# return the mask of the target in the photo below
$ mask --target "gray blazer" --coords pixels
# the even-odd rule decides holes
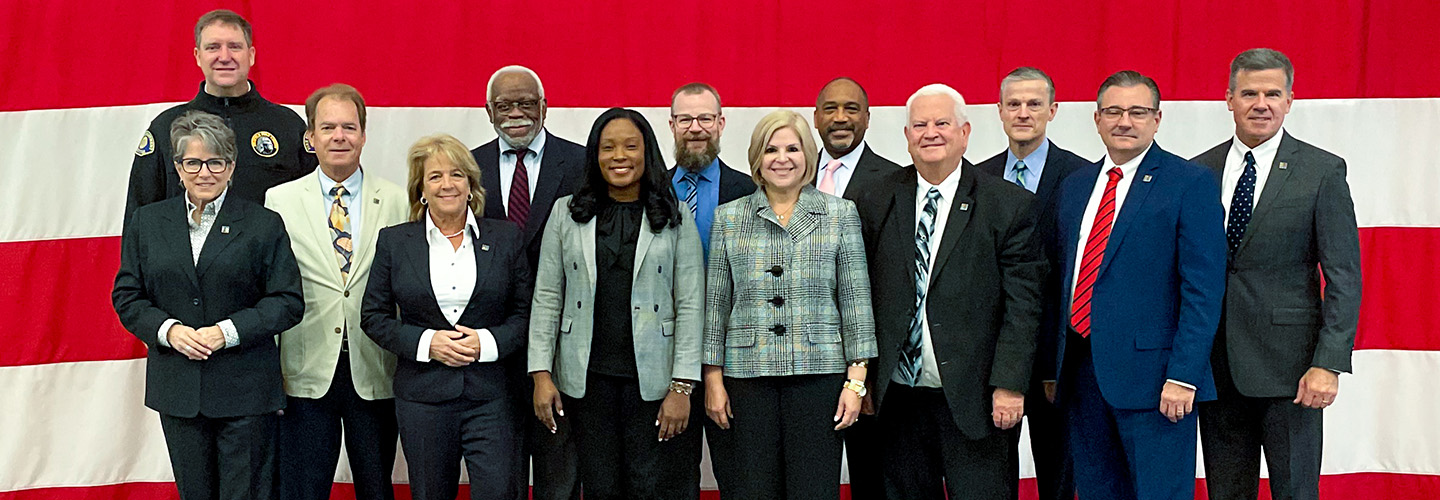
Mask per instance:
[[[641,398],[650,402],[666,397],[671,379],[700,380],[701,335],[704,310],[703,301],[704,273],[702,251],[694,221],[686,216],[680,227],[667,227],[657,234],[650,231],[648,217],[642,216],[642,228],[637,241],[631,299],[634,346]],[[569,195],[556,200],[543,236],[531,309],[528,355],[528,372],[551,371],[560,392],[579,399],[585,395],[593,329],[596,270],[595,258],[596,236],[595,218],[584,224],[575,223],[569,212]]]
[[[723,366],[727,377],[748,377],[844,373],[848,361],[873,358],[877,353],[870,287],[860,220],[854,202],[822,193],[809,185],[803,188],[788,226],[781,227],[762,190],[717,208],[713,224],[707,276],[704,364]]]
[[[1284,133],[1273,165],[1260,166],[1271,170],[1239,248],[1229,259],[1223,319],[1212,355],[1214,369],[1230,373],[1239,392],[1248,397],[1294,397],[1297,382],[1311,366],[1349,373],[1361,301],[1361,268],[1357,225],[1343,159]],[[1232,142],[1227,141],[1192,159],[1221,177]]]

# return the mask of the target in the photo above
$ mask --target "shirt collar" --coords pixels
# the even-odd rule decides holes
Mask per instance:
[[[205,105],[205,107],[212,109],[224,109],[230,107],[247,107],[262,99],[252,81],[247,80],[247,92],[239,96],[231,97],[222,97],[209,94],[205,90],[206,82],[202,80],[199,85],[199,90],[195,100]]]
[[[1232,151],[1242,157],[1247,152],[1251,152],[1254,156],[1259,157],[1263,155],[1273,155],[1277,150],[1282,138],[1285,133],[1283,128],[1274,135],[1254,148],[1250,148],[1246,145],[1236,135],[1232,139]]]
[[[1043,169],[1048,158],[1048,153],[1050,145],[1048,138],[1045,138],[1039,147],[1023,159],[1026,165],[1029,170]],[[1018,160],[1013,151],[1007,147],[1006,152],[1006,171],[1013,171]]]
[[[866,147],[866,143],[862,140],[853,150],[838,159],[841,163],[843,168],[853,169],[857,167],[859,161]],[[818,167],[822,170],[833,160],[828,151],[822,148],[820,161]]]
[[[951,197],[958,188],[958,184],[960,180],[964,166],[963,160],[960,166],[959,164],[955,170],[944,179],[938,185],[932,184],[917,172],[917,176],[918,186],[922,192],[928,192],[929,188],[934,188],[939,189],[943,196],[947,198]]]
[[[338,183],[342,185],[351,197],[357,196],[361,189],[363,177],[363,168],[358,168],[349,177]],[[331,178],[319,167],[316,167],[316,174],[320,183],[321,192],[328,197],[331,189],[335,186],[336,182]]]
[[[540,131],[527,147],[528,151],[532,153],[539,154],[543,151],[547,137],[547,132],[543,127]],[[507,141],[500,139],[498,141],[502,158],[505,152],[516,149]]]
[[[426,241],[433,245],[437,245],[448,240],[445,236],[434,223],[428,209],[424,213]],[[466,218],[465,231],[469,232],[470,236],[473,238],[478,236],[478,226],[473,211],[466,210]]]
[[[228,193],[228,188],[220,193],[215,200],[205,205],[202,214],[209,214],[213,215],[217,214],[222,207],[226,196]],[[198,208],[191,200],[187,192],[184,196],[187,209],[187,221],[194,225],[193,213]]]
[[[1142,153],[1123,165],[1116,165],[1107,153],[1104,159],[1101,173],[1107,172],[1112,168],[1117,166],[1121,169],[1124,179],[1132,178],[1147,155],[1150,150],[1154,148],[1153,140]]]
[[[709,182],[713,182],[718,178],[720,170],[719,161],[718,157],[704,167],[697,174],[700,179]],[[681,174],[683,178],[685,174]]]

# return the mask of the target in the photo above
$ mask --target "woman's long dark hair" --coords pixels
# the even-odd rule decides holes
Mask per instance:
[[[602,175],[598,159],[601,132],[610,121],[617,119],[627,119],[633,122],[641,132],[644,148],[644,172],[640,179],[640,199],[644,201],[645,212],[653,233],[659,233],[666,227],[678,227],[682,221],[682,212],[678,207],[678,201],[671,184],[663,155],[654,132],[643,115],[633,110],[622,108],[611,108],[604,112],[594,123],[586,144],[585,169],[584,181],[574,194],[568,205],[573,220],[578,223],[587,223],[608,204],[613,202],[608,194],[609,185]]]

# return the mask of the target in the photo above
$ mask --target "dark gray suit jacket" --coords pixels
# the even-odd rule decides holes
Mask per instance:
[[[1294,397],[1297,382],[1311,366],[1349,373],[1361,298],[1361,273],[1357,225],[1343,159],[1285,134],[1281,142],[1269,174],[1238,250],[1229,257],[1223,320],[1212,359],[1216,372],[1227,369],[1239,391],[1248,397]],[[1232,143],[1227,141],[1192,159],[1221,177]]]
[[[549,210],[556,199],[572,194],[584,178],[585,147],[558,137],[546,131],[547,136],[535,191],[531,193],[530,214],[521,232],[529,267],[533,271],[536,267],[540,253],[541,236],[549,216]],[[496,138],[472,150],[472,154],[481,172],[481,180],[486,193],[485,218],[507,220],[507,215],[503,201],[509,194],[501,191],[499,164],[500,149]]]

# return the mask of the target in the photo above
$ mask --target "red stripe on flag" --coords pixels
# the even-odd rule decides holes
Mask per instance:
[[[503,65],[520,63],[534,68],[546,81],[552,107],[668,106],[671,91],[690,80],[715,84],[729,106],[808,106],[823,83],[841,74],[855,77],[868,88],[874,105],[899,105],[916,87],[937,81],[951,84],[975,102],[995,102],[999,77],[1019,65],[1035,65],[1052,74],[1061,100],[1089,100],[1106,74],[1131,68],[1156,77],[1167,100],[1218,100],[1224,96],[1229,61],[1243,49],[1265,46],[1288,52],[1299,70],[1295,90],[1303,98],[1389,98],[1437,96],[1440,64],[1416,64],[1413,55],[1440,53],[1440,40],[1423,20],[1440,19],[1440,2],[1413,0],[1378,2],[1111,0],[1102,4],[1060,1],[907,3],[837,0],[822,4],[745,0],[722,2],[693,0],[641,5],[617,0],[498,0],[480,8],[466,2],[434,3],[417,10],[410,2],[386,1],[310,15],[287,0],[236,2],[14,2],[0,18],[0,59],[27,62],[0,66],[0,110],[88,107],[189,100],[202,77],[193,57],[193,22],[211,7],[237,8],[254,23],[257,54],[253,74],[263,94],[277,102],[300,103],[315,89],[338,80],[357,86],[372,106],[482,106],[488,74]],[[1273,13],[1262,28],[1242,20],[1246,13]],[[543,19],[515,22],[512,12],[544,12]],[[1023,25],[1042,38],[1012,36]]]
[[[119,237],[0,243],[0,253],[8,257],[0,262],[0,331],[12,332],[9,349],[0,350],[0,366],[28,365],[58,362],[132,359],[145,356],[144,346],[120,326],[109,297],[118,265]],[[1440,350],[1440,336],[1428,334],[1440,330],[1440,286],[1440,266],[1429,265],[1440,260],[1440,228],[1360,228],[1364,285],[1357,349]]]

